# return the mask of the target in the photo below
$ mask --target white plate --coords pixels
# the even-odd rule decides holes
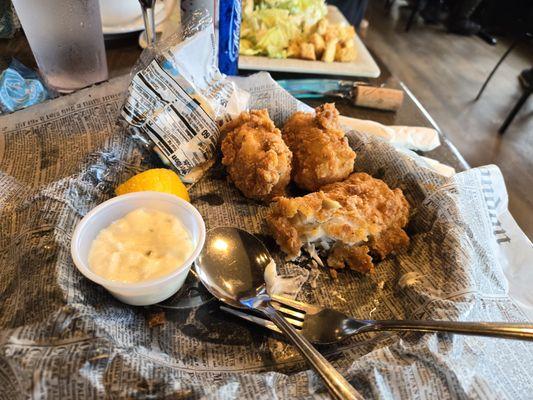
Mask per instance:
[[[351,76],[377,78],[380,74],[380,69],[358,36],[354,40],[357,50],[357,59],[352,62],[336,62],[328,63],[320,61],[314,61],[290,58],[284,59],[278,59],[259,56],[239,56],[239,68],[245,70],[262,70],[284,72],[306,73],[317,74]],[[328,12],[327,19],[333,23],[348,23],[343,14],[334,6],[328,6]]]
[[[103,21],[102,22],[102,28],[104,36],[105,35],[122,34],[143,31],[145,29],[140,6],[138,4],[139,10],[138,16],[130,21],[130,22],[117,25],[105,25]],[[162,23],[168,16],[171,10],[174,8],[175,0],[166,0],[163,2],[156,2],[155,9],[155,20],[156,26]],[[102,19],[104,19],[102,15]]]

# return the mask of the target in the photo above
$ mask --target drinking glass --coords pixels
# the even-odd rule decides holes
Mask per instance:
[[[70,92],[107,79],[108,73],[98,0],[12,0],[40,71],[48,86],[60,92]]]

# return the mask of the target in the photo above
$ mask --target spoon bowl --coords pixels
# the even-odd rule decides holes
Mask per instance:
[[[265,284],[264,273],[265,269],[273,260],[263,243],[250,233],[240,229],[231,227],[218,227],[207,231],[204,248],[195,263],[195,269],[200,279],[211,293],[220,300],[234,307],[247,308],[238,300],[257,296],[265,290]]]

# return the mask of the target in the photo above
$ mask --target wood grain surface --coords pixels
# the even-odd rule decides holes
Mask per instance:
[[[402,80],[422,103],[442,130],[456,146],[471,166],[497,164],[503,172],[509,193],[511,213],[531,240],[533,236],[533,97],[525,104],[503,137],[496,132],[522,92],[517,77],[521,70],[533,66],[533,44],[521,44],[504,62],[490,83],[479,101],[473,101],[479,89],[493,67],[510,44],[509,40],[501,39],[497,46],[490,46],[477,37],[464,37],[446,33],[442,26],[429,26],[418,20],[408,33],[404,32],[407,11],[395,5],[389,14],[384,11],[383,1],[371,1],[367,13],[371,25],[365,44],[379,55],[395,76]]]

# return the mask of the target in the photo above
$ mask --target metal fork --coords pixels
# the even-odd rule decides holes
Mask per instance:
[[[362,333],[376,331],[408,331],[431,332],[447,332],[467,335],[484,336],[533,341],[533,324],[482,322],[467,322],[419,320],[361,320],[350,317],[333,309],[323,308],[278,296],[271,296],[272,304],[276,310],[283,314],[284,318],[311,342],[315,344],[330,344],[339,342],[351,336]],[[221,306],[220,308],[229,313],[277,332],[281,331],[270,321],[243,311]]]

